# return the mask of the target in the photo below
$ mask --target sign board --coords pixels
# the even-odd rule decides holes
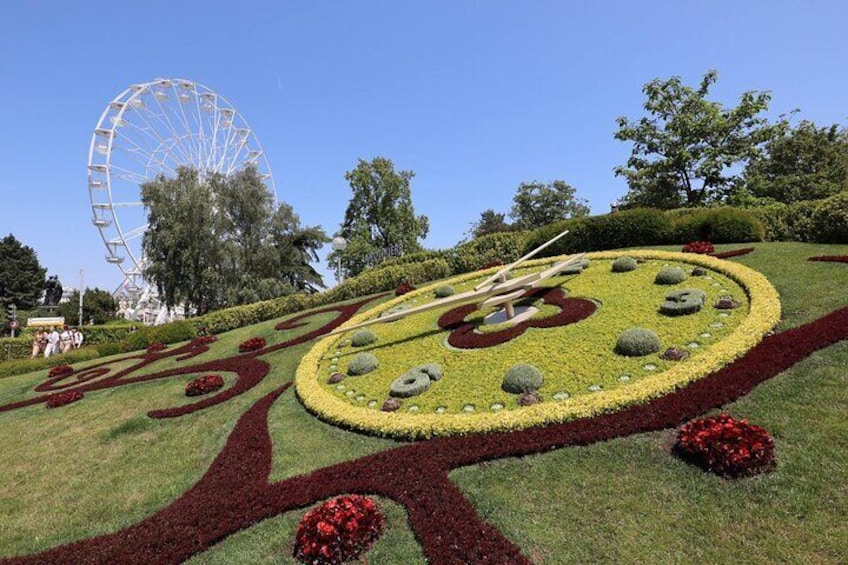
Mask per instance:
[[[9,323],[9,328],[13,330],[18,328],[19,324],[17,320],[11,320]]]
[[[38,327],[61,326],[65,324],[65,317],[39,317],[37,318],[27,318],[27,327]]]

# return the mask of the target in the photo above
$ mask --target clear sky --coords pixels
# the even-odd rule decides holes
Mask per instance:
[[[343,176],[360,158],[389,157],[398,169],[413,170],[412,194],[416,212],[429,215],[431,231],[424,245],[435,249],[455,245],[485,208],[506,212],[521,181],[562,179],[576,187],[595,213],[605,213],[627,187],[611,170],[626,161],[631,146],[613,139],[616,116],[641,117],[644,82],[679,74],[691,86],[710,68],[720,72],[714,98],[730,106],[747,90],[770,90],[772,116],[800,107],[800,117],[822,124],[846,123],[848,83],[848,3],[841,1],[640,1],[595,2],[430,0],[426,1],[214,1],[79,2],[30,0],[5,3],[0,18],[0,107],[4,132],[0,155],[0,234],[10,233],[37,250],[40,262],[68,286],[78,285],[80,267],[85,269],[86,285],[114,289],[122,279],[118,270],[104,261],[106,251],[92,220],[85,173],[90,134],[106,104],[127,86],[159,77],[192,78],[225,96],[247,119],[268,155],[280,199],[292,204],[306,225],[322,225],[329,234],[338,229],[351,192]]]

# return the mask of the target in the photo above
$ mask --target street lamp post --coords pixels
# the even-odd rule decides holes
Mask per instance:
[[[332,248],[338,252],[337,261],[337,279],[340,284],[342,282],[341,263],[341,258],[342,252],[346,249],[348,242],[344,238],[339,236],[340,237],[335,237],[332,241]]]

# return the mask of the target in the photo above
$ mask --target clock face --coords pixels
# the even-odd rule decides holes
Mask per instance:
[[[323,419],[383,435],[418,437],[522,428],[609,412],[661,395],[714,371],[752,347],[776,322],[780,312],[776,292],[760,274],[739,265],[700,255],[656,252],[631,253],[640,259],[634,270],[613,273],[614,253],[592,254],[588,266],[551,277],[522,292],[512,301],[518,321],[508,318],[502,304],[482,304],[487,297],[448,305],[327,338],[318,343],[304,359],[297,375],[298,394],[309,408]],[[470,291],[493,271],[463,275],[405,295],[362,314],[352,324],[438,301],[437,295]],[[627,351],[619,341],[623,333],[636,328],[651,331],[659,341],[650,351]],[[551,267],[553,259],[530,262],[513,273],[516,278]],[[671,284],[658,284],[658,273],[679,269],[685,280]],[[700,307],[670,307],[694,298]]]

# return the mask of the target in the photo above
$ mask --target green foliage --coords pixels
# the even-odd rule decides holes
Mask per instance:
[[[661,313],[669,316],[688,315],[700,311],[704,304],[706,299],[706,294],[700,289],[687,288],[673,291],[666,295],[666,300],[661,304],[659,309]]]
[[[72,349],[63,354],[53,355],[49,358],[45,358],[41,356],[35,358],[15,359],[0,363],[0,378],[46,369],[53,366],[65,364],[72,364],[98,358],[100,353],[93,347],[84,347],[79,349]],[[28,348],[31,349],[31,341],[28,341]],[[0,355],[5,350],[1,349]]]
[[[627,206],[647,206],[666,209],[682,206],[697,206],[722,200],[739,186],[740,180],[726,171],[730,168],[757,156],[762,145],[780,133],[786,127],[784,122],[771,126],[760,114],[768,110],[770,93],[744,92],[737,107],[725,109],[720,103],[707,100],[710,87],[718,79],[715,70],[704,75],[697,90],[683,84],[681,78],[676,76],[666,80],[655,79],[644,85],[643,92],[647,98],[643,106],[648,115],[636,121],[619,116],[615,139],[633,142],[631,155],[626,165],[615,167],[615,175],[627,178],[629,191],[625,198]]]
[[[449,276],[451,272],[447,262],[441,258],[418,263],[378,268],[369,270],[356,277],[346,280],[341,284],[324,293],[324,303],[363,296],[377,292],[393,290],[403,283],[407,283],[415,285]]]
[[[455,291],[453,287],[449,285],[443,285],[436,288],[434,292],[435,298],[444,298],[454,295]]]
[[[362,352],[353,356],[348,365],[347,374],[353,376],[359,376],[370,372],[377,368],[379,364],[377,357],[370,353]]]
[[[520,394],[537,390],[541,387],[543,380],[542,373],[534,366],[527,364],[518,364],[507,370],[502,383],[502,389],[506,392],[516,394]]]
[[[679,267],[663,267],[657,274],[655,278],[655,284],[666,285],[671,285],[680,283],[686,280],[687,274]]]
[[[335,251],[327,258],[332,264],[341,252],[342,268],[347,276],[354,276],[375,265],[381,259],[379,251],[398,245],[406,254],[420,250],[419,239],[425,238],[429,230],[429,222],[426,216],[416,216],[411,198],[410,181],[415,175],[412,171],[395,171],[392,161],[383,157],[376,157],[370,162],[360,159],[357,166],[345,174],[345,179],[349,182],[352,193],[339,234],[348,241],[348,247],[342,252]]]
[[[351,344],[355,347],[361,347],[373,343],[377,341],[377,335],[370,329],[367,328],[358,330],[352,335],[351,340]]]
[[[540,252],[536,257],[546,257],[581,252],[640,246],[656,245],[668,242],[671,230],[670,220],[662,211],[651,209],[634,209],[610,214],[578,218],[554,223],[540,228],[532,232],[527,239],[522,254],[529,252],[567,229],[569,233]]]
[[[85,325],[91,320],[96,324],[103,324],[109,321],[117,319],[118,304],[110,292],[97,288],[92,289],[86,288],[83,298],[83,311],[82,320]],[[66,321],[71,325],[79,319],[79,304],[80,294],[76,289],[71,295],[69,301],[59,305],[56,315],[65,317]]]
[[[441,379],[443,375],[443,371],[439,365],[434,363],[430,363],[418,367],[419,370],[425,373],[429,376],[432,381],[437,381]]]
[[[412,253],[410,253],[397,257],[388,258],[380,263],[379,268],[383,268],[392,266],[405,265],[412,263],[417,263],[433,259],[444,259],[448,256],[448,251],[436,250],[425,250]]]
[[[817,236],[815,241],[825,243],[848,243],[848,192],[844,192],[821,201],[814,211],[812,217],[812,229]]]
[[[613,261],[611,269],[613,273],[614,272],[618,273],[632,271],[636,269],[638,265],[637,260],[631,257],[625,256],[626,257],[621,257]]]
[[[762,241],[764,236],[764,228],[755,215],[745,210],[729,207],[699,209],[676,213],[673,222],[673,243],[687,243],[693,241],[709,241],[713,243],[730,243]]]
[[[788,204],[800,201],[826,198],[848,188],[848,133],[837,125],[819,128],[813,122],[803,121],[797,127],[788,129],[782,135],[766,142],[764,155],[750,162],[745,172],[747,191],[753,196]]]
[[[198,335],[197,327],[193,321],[183,320],[155,326],[143,326],[139,328],[134,332],[128,334],[125,338],[121,340],[120,345],[122,351],[132,351],[144,349],[154,343],[159,343],[168,344],[190,340]]]
[[[589,208],[586,201],[575,196],[577,190],[562,180],[556,180],[551,183],[545,184],[534,181],[529,183],[521,183],[513,200],[513,204],[510,214],[514,221],[515,229],[526,230],[549,224],[556,221],[583,216],[589,213]]]
[[[102,343],[95,345],[95,349],[96,349],[100,357],[105,357],[117,354],[122,352],[122,348],[120,343],[114,342],[110,342],[106,343]]]
[[[498,233],[511,231],[514,227],[505,221],[505,214],[496,212],[490,208],[481,213],[480,219],[476,222],[472,222],[470,233],[471,237],[475,239],[484,236]]]
[[[11,234],[0,240],[0,283],[5,289],[5,295],[0,297],[0,304],[5,312],[6,305],[13,304],[22,310],[30,309],[36,306],[45,283],[46,269],[42,268],[38,260],[36,252],[29,246],[24,245]]]
[[[621,355],[633,357],[642,356],[658,352],[661,347],[660,340],[656,333],[648,329],[635,327],[628,329],[621,333],[617,340],[615,351]]]
[[[420,367],[416,367],[408,371],[390,383],[390,396],[400,398],[407,398],[419,395],[429,390],[431,382],[431,376]]]
[[[505,265],[521,258],[528,232],[515,232],[497,233],[483,236],[459,245],[445,252],[453,274],[459,274],[473,271],[492,261],[502,261]]]
[[[196,169],[178,168],[176,178],[158,177],[142,186],[142,201],[149,212],[149,226],[143,241],[143,247],[150,264],[145,275],[154,281],[169,308],[184,301],[202,314],[228,305],[249,303],[323,285],[309,262],[317,259],[316,251],[328,238],[318,227],[301,228],[297,214],[284,202],[275,212],[272,198],[255,167],[248,167],[229,176],[213,173],[200,174]]]
[[[747,211],[756,217],[762,224],[764,228],[764,240],[769,241],[799,241],[804,242],[816,240],[817,235],[813,230],[812,216],[820,201],[802,201],[788,205],[779,203],[761,207],[750,208]]]

